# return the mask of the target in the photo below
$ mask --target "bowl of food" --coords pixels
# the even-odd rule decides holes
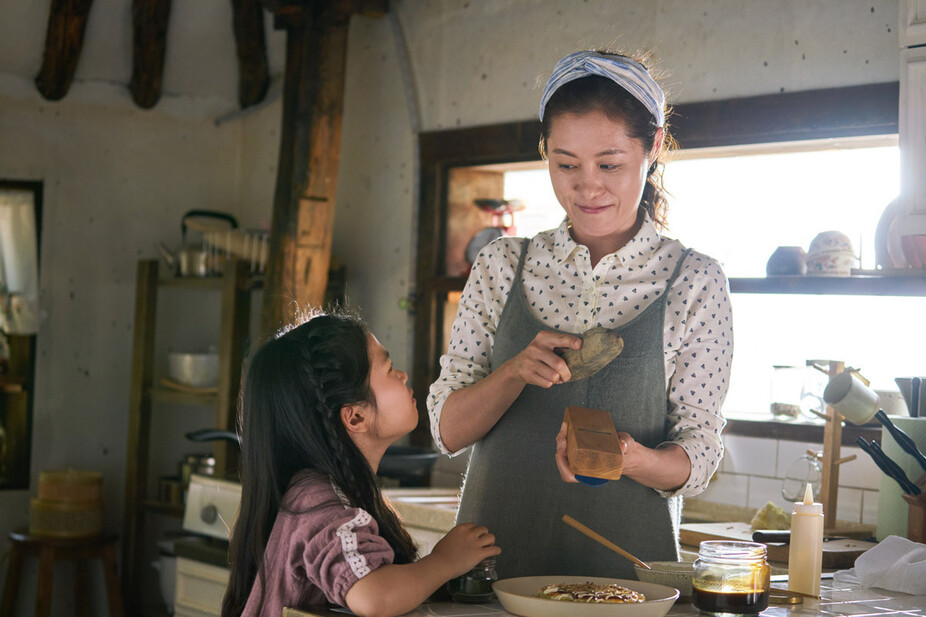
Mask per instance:
[[[694,568],[693,562],[660,561],[648,562],[650,570],[637,565],[633,565],[637,577],[641,582],[654,583],[675,588],[680,592],[680,599],[689,599],[692,594],[692,575]]]
[[[561,617],[566,614],[572,617],[662,617],[668,612],[679,596],[678,590],[664,585],[621,579],[553,575],[549,576],[535,576],[505,579],[495,582],[493,588],[499,601],[507,612],[528,617]]]

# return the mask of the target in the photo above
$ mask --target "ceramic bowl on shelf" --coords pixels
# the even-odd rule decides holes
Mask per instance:
[[[184,386],[199,387],[210,387],[216,385],[218,373],[218,354],[212,351],[205,353],[186,353],[172,352],[168,354],[168,373],[171,379]]]
[[[793,275],[802,275],[806,273],[806,254],[802,247],[796,246],[778,246],[769,258],[766,265],[766,276]]]
[[[837,252],[809,256],[806,260],[806,274],[810,276],[823,276],[846,277],[851,275],[851,270],[855,266],[857,259],[855,255],[851,253]]]
[[[838,253],[845,253],[852,254],[854,253],[851,241],[848,236],[841,232],[837,231],[824,231],[815,236],[811,242],[807,253],[809,257],[820,255]]]

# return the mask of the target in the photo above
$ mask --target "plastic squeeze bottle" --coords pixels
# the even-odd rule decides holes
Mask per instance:
[[[822,567],[822,551],[824,528],[824,517],[822,504],[813,502],[812,485],[808,483],[805,490],[803,502],[795,502],[791,520],[791,531],[788,566],[789,582],[787,589],[816,597],[820,597],[820,583]]]

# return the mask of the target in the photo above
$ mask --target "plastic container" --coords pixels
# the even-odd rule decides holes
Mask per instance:
[[[770,568],[766,561],[767,546],[763,544],[751,542],[723,541],[705,541],[700,543],[699,558],[695,561],[692,579],[692,604],[704,614],[722,617],[733,615],[756,615],[768,607],[770,587]]]
[[[824,517],[822,503],[814,502],[811,484],[807,484],[802,502],[795,502],[791,520],[791,537],[789,553],[789,590],[816,597],[820,596],[820,581],[822,570],[822,556],[824,525]]]
[[[483,603],[492,601],[495,597],[492,585],[498,578],[495,569],[495,558],[491,557],[483,560],[469,572],[448,582],[446,588],[454,601],[465,603]]]

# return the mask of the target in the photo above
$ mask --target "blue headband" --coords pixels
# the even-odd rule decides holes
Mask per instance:
[[[655,118],[657,126],[662,127],[665,122],[665,95],[644,67],[639,63],[626,57],[590,51],[572,53],[558,62],[545,86],[540,105],[540,119],[543,120],[545,108],[552,94],[565,84],[576,79],[592,75],[608,78],[626,90],[644,105]]]

